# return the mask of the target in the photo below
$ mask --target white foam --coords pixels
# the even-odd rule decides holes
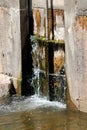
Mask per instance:
[[[9,112],[14,112],[23,111],[30,110],[38,108],[42,107],[40,108],[43,108],[52,107],[58,109],[58,110],[63,109],[67,108],[66,107],[66,104],[61,103],[56,101],[52,101],[52,102],[48,100],[44,97],[45,98],[39,97],[36,95],[26,98],[24,98],[20,97],[22,98],[15,97],[11,100],[8,100],[10,101],[4,104],[0,105],[0,111]]]

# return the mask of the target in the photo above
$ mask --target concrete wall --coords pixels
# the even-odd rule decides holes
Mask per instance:
[[[36,7],[41,8],[46,8],[46,4],[47,0],[32,0],[32,5],[35,9],[35,7],[38,8]],[[55,0],[52,1],[53,3],[53,8],[56,9],[64,9],[64,0],[60,0],[62,1],[58,0],[53,1]],[[50,8],[51,7],[51,0],[48,0],[48,8]]]
[[[33,15],[34,25],[34,34],[36,34],[38,36],[42,36],[46,38],[47,36],[49,39],[53,39],[59,41],[57,42],[62,42],[60,41],[64,42],[64,0],[61,0],[61,2],[57,0],[54,1],[48,0],[48,11],[47,8],[46,4],[47,4],[46,0],[32,0]],[[47,15],[48,13],[48,17]],[[53,35],[55,36],[52,36]]]
[[[20,24],[20,4],[19,0],[3,0],[5,1],[0,0],[0,96],[6,95],[8,90],[7,87],[8,82],[9,84],[9,78],[12,77],[14,81],[15,86],[17,89],[17,81],[19,77],[20,79],[21,73],[21,41]],[[4,89],[6,90],[4,94]]]
[[[85,112],[87,112],[87,0],[81,1],[83,0],[74,0],[68,1],[70,0],[65,0],[65,36],[66,54],[66,72],[67,76],[68,94],[67,99],[68,97],[68,107],[72,109],[76,109]]]

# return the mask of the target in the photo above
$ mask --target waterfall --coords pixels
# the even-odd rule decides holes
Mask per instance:
[[[46,45],[40,42],[40,44],[38,41],[36,36],[31,36],[32,51],[33,67],[34,67],[33,70],[34,75],[32,79],[32,85],[34,86],[35,92],[38,96],[46,96],[48,98],[49,95],[49,100],[54,101],[65,102],[66,98],[66,78],[65,74],[64,59],[64,47],[63,45],[55,44],[57,45],[49,43],[50,45],[48,47],[47,51],[45,51],[46,49]],[[47,56],[48,58],[46,59]],[[46,75],[47,73],[47,77]],[[48,91],[47,89],[48,87]],[[48,53],[48,56],[47,55]]]
[[[35,91],[35,95],[36,93],[39,97],[41,95],[40,92],[40,64],[39,57],[40,53],[39,52],[39,48],[38,41],[37,41],[35,36],[31,36],[30,40],[31,39],[32,48],[32,52],[33,64],[33,68],[34,66],[33,71],[34,75],[32,79],[32,86],[33,84]]]

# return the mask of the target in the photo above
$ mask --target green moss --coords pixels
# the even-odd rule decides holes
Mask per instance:
[[[22,79],[22,73],[21,71],[20,76],[17,80],[17,94],[20,95],[21,95],[21,91]]]
[[[60,39],[62,40],[48,40],[44,37],[40,36],[39,38],[37,35],[37,40],[39,43],[43,43],[47,44],[47,43],[60,44],[64,44],[65,43],[64,40]]]
[[[17,81],[17,94],[20,95],[21,95],[21,85],[22,79],[18,78]]]

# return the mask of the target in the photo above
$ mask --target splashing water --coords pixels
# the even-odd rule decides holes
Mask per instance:
[[[59,110],[67,108],[66,107],[66,105],[62,103],[54,101],[52,102],[47,100],[46,97],[41,98],[43,97],[38,97],[38,95],[34,95],[30,97],[25,98],[27,97],[20,97],[14,96],[16,97],[9,97],[8,99],[8,97],[3,100],[3,103],[0,104],[0,112],[7,112],[5,113],[12,112],[24,111],[29,110],[27,111],[38,108],[43,108],[41,107],[45,108],[50,107],[55,108]]]

